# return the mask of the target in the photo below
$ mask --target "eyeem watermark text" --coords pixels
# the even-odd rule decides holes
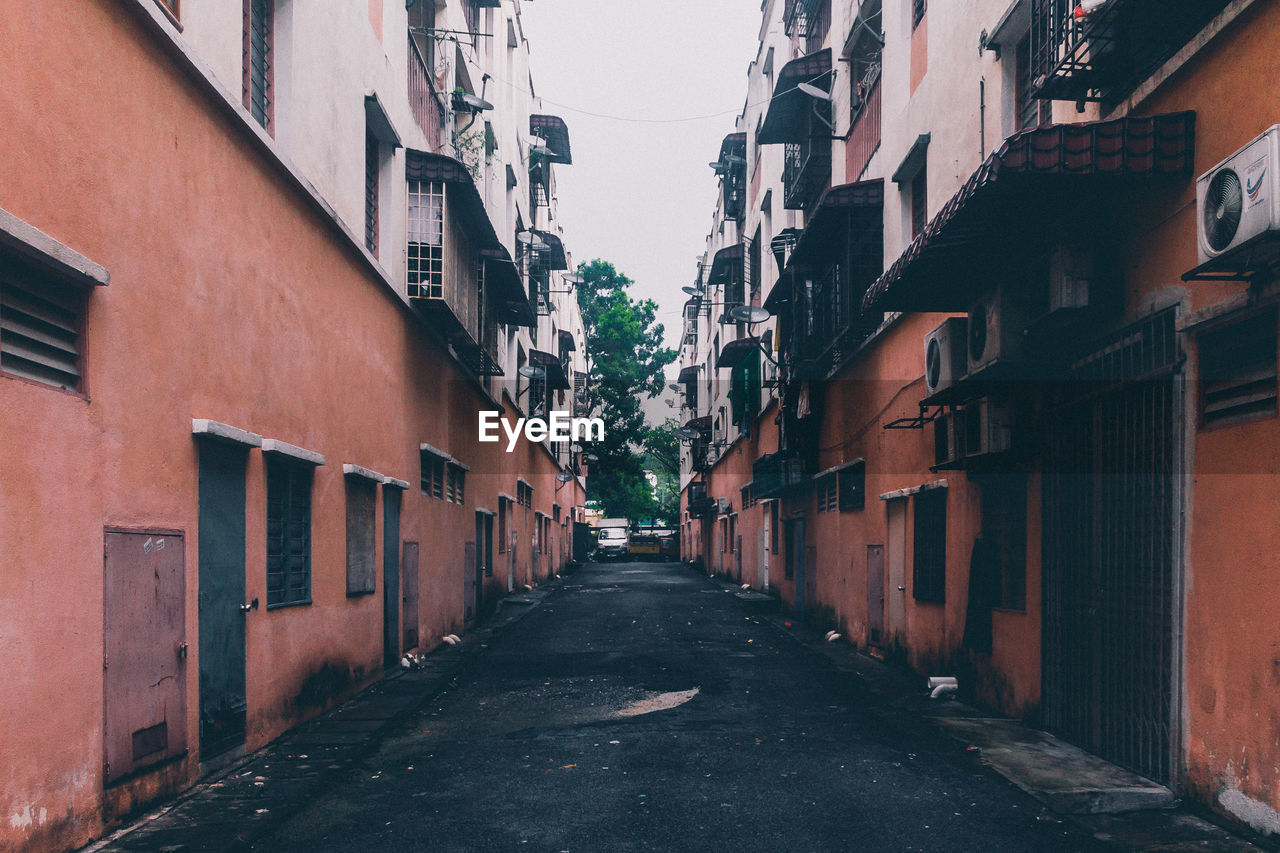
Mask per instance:
[[[502,420],[498,410],[479,411],[479,441],[489,443],[500,441],[499,426],[507,438],[506,452],[513,452],[521,433],[529,442],[538,443],[547,440],[556,443],[588,441],[588,442],[603,441],[605,428],[603,419],[574,417],[563,411],[552,411],[548,419],[537,418],[520,418],[514,423]]]

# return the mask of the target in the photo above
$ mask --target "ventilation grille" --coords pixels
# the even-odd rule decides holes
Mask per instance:
[[[38,294],[33,289],[13,281],[2,281],[0,285],[0,369],[7,373],[67,390],[81,390],[80,362],[82,317],[85,298],[82,290],[53,282],[42,282]]]

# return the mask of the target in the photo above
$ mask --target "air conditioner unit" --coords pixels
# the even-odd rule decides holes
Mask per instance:
[[[1095,277],[1095,256],[1092,250],[1073,248],[1059,245],[1052,250],[1049,258],[1048,305],[1049,313],[1088,308],[1090,304],[1090,290]]]
[[[934,467],[947,467],[956,465],[963,457],[963,430],[959,428],[960,424],[959,418],[954,411],[947,411],[940,415],[933,421],[934,429],[934,443],[935,447],[934,460]]]
[[[1273,125],[1243,148],[1198,178],[1196,187],[1199,259],[1202,264],[1235,249],[1264,233],[1280,231],[1280,125]]]
[[[1013,291],[1003,284],[974,303],[969,312],[967,328],[968,345],[967,372],[972,373],[996,362],[1017,360],[1021,355],[1024,330],[1027,324],[1025,303],[1013,296]]]
[[[931,396],[955,384],[965,374],[967,367],[966,354],[967,318],[955,317],[947,320],[924,337],[926,396]]]
[[[1013,419],[1011,402],[984,397],[972,401],[965,406],[963,413],[965,424],[964,450],[967,459],[1007,452],[1012,449],[1012,433]]]

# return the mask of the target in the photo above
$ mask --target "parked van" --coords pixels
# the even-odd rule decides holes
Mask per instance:
[[[601,520],[598,525],[597,552],[598,559],[630,559],[630,549],[629,520],[611,518]]]

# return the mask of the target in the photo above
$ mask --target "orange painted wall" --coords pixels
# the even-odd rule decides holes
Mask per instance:
[[[1280,506],[1280,422],[1274,417],[1205,430],[1196,428],[1195,337],[1189,334],[1183,341],[1191,360],[1188,385],[1191,474],[1186,484],[1189,518],[1185,572],[1184,711],[1185,786],[1193,796],[1238,820],[1249,820],[1257,830],[1280,832],[1280,692],[1280,588],[1276,583],[1280,536],[1275,507]],[[1280,119],[1280,88],[1275,87],[1275,34],[1280,31],[1280,6],[1259,2],[1142,107],[1148,113],[1196,109],[1196,176],[1206,171]],[[1196,263],[1194,181],[1185,182],[1175,210],[1144,240],[1134,265],[1139,290],[1152,290],[1167,286]],[[1244,289],[1242,284],[1185,284],[1190,310],[1204,308]]]
[[[25,49],[0,55],[0,110],[8,119],[0,136],[0,206],[108,268],[112,284],[92,293],[88,313],[88,399],[0,376],[0,555],[6,594],[0,602],[0,645],[9,678],[0,703],[0,849],[53,849],[83,844],[103,829],[103,526],[183,530],[186,562],[189,757],[168,781],[170,788],[194,782],[198,755],[197,448],[191,434],[191,418],[213,419],[320,452],[328,462],[316,471],[313,495],[312,605],[250,612],[246,618],[249,750],[381,676],[381,592],[350,598],[345,593],[345,493],[342,464],[350,462],[414,484],[404,497],[401,539],[421,543],[420,620],[424,645],[462,627],[463,556],[477,506],[497,509],[496,491],[513,491],[517,472],[534,483],[539,507],[551,513],[555,465],[541,448],[499,456],[476,442],[476,410],[494,407],[451,363],[430,335],[268,161],[163,55],[118,2],[81,3],[74,18],[37,0],[20,0],[0,11],[0,37]],[[247,472],[247,598],[265,602],[265,477],[262,453],[252,451]],[[471,464],[464,507],[424,497],[419,489],[418,444],[424,440]],[[144,778],[113,797],[132,806],[163,791],[155,779]],[[306,704],[307,685],[326,684],[315,704]]]

